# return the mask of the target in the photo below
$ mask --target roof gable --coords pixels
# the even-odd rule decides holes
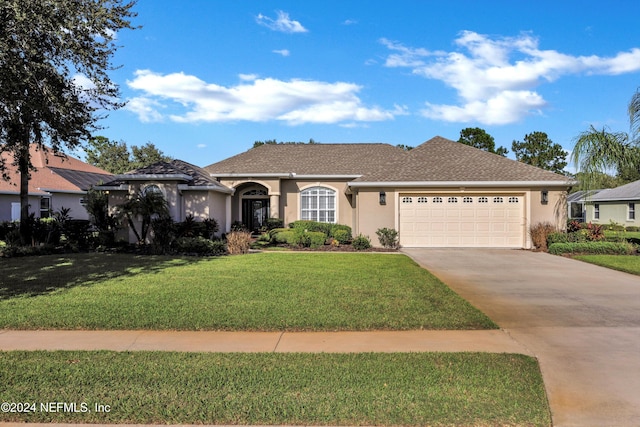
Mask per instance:
[[[419,146],[407,152],[407,156],[399,161],[359,178],[358,182],[539,182],[548,182],[569,183],[567,177],[491,153],[460,143],[437,136],[425,142]]]

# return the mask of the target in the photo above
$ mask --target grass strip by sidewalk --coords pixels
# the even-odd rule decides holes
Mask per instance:
[[[489,329],[497,327],[491,320],[406,256],[397,254],[317,253],[264,253],[204,259],[122,255],[118,254],[76,254],[0,260],[3,274],[0,278],[0,328],[25,329],[105,329],[302,331],[444,329]]]
[[[640,275],[640,256],[634,255],[578,255],[573,257],[574,258],[586,262],[612,269],[621,271],[636,275]]]
[[[204,353],[55,351],[51,352],[0,352],[0,402],[36,403],[34,413],[0,412],[0,420],[13,422],[221,424],[350,425],[403,425],[550,426],[550,414],[538,365],[535,359],[522,355],[474,353],[367,353],[345,354]],[[56,406],[58,413],[41,410],[41,403],[50,406],[49,402],[75,403],[76,411],[86,408],[88,412],[70,412],[72,406]],[[103,409],[108,407],[108,412],[96,412],[96,405]]]

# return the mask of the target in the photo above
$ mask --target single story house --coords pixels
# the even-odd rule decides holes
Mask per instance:
[[[530,226],[539,222],[550,222],[564,229],[567,216],[567,192],[574,183],[566,177],[440,137],[436,137],[409,151],[387,144],[264,144],[232,157],[202,168],[178,160],[157,164],[122,175],[100,188],[110,191],[110,206],[122,203],[127,195],[146,188],[162,191],[169,203],[174,220],[181,221],[189,214],[199,218],[213,217],[219,222],[221,232],[229,231],[233,222],[241,222],[251,229],[258,229],[270,218],[281,218],[285,224],[298,220],[311,220],[349,225],[355,234],[365,234],[377,245],[376,230],[383,228],[398,229],[401,245],[408,247],[496,247],[531,248],[532,244],[529,234]]]
[[[48,217],[51,212],[59,211],[62,207],[70,209],[70,216],[75,219],[89,219],[88,214],[83,204],[86,193],[93,185],[113,180],[113,175],[104,170],[88,164],[68,155],[55,154],[50,150],[45,151],[32,144],[30,148],[31,161],[35,169],[30,172],[29,193],[30,212],[34,212],[36,217]],[[0,221],[14,221],[20,219],[20,175],[17,168],[13,163],[13,159],[8,153],[4,152],[1,157],[5,160],[5,172],[10,180],[0,179]]]
[[[575,220],[581,222],[587,222],[586,206],[588,201],[590,201],[592,196],[604,190],[600,189],[594,190],[580,190],[570,194],[567,196],[568,212],[568,220]]]
[[[499,247],[530,248],[532,244],[529,234],[530,225],[540,222],[550,222],[563,229],[566,222],[566,194],[573,183],[566,177],[440,137],[436,137],[408,151],[388,144],[297,144],[263,145],[203,168],[223,185],[234,190],[231,196],[231,221],[241,221],[250,227],[260,226],[267,217],[283,219],[285,224],[302,219],[339,223],[351,226],[355,234],[368,235],[377,245],[376,230],[387,227],[398,230],[401,245],[408,247]]]
[[[231,218],[231,196],[234,190],[221,184],[213,178],[202,168],[180,160],[174,160],[167,162],[163,161],[116,176],[110,181],[94,188],[100,190],[107,191],[109,195],[109,206],[112,211],[119,205],[125,202],[129,195],[134,194],[139,191],[160,191],[168,202],[170,214],[174,221],[179,222],[184,221],[186,217],[191,216],[200,221],[210,218],[217,219],[221,231],[229,231],[231,223],[227,221]],[[135,237],[132,231],[125,227],[120,230],[120,237],[130,240],[135,242]]]
[[[603,190],[592,196],[587,200],[586,209],[586,220],[594,223],[607,224],[613,221],[624,226],[640,226],[640,216],[636,214],[636,206],[640,207],[640,180],[611,189]]]

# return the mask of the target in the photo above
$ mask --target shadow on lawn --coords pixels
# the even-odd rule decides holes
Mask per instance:
[[[35,296],[49,293],[62,289],[78,286],[88,286],[111,278],[136,275],[142,273],[157,273],[165,268],[202,262],[203,258],[172,258],[164,256],[156,256],[121,254],[72,254],[37,256],[18,258],[0,259],[0,301],[20,296]]]

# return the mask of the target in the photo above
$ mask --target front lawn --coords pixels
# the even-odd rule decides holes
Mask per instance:
[[[109,329],[200,330],[396,330],[419,329],[476,329],[497,328],[492,321],[407,257],[399,254],[281,253],[264,253],[214,258],[181,258],[138,256],[118,254],[82,254],[0,259],[0,328],[27,329]]]
[[[640,275],[640,256],[632,255],[581,255],[573,257],[576,259],[612,269],[621,271],[636,275]]]
[[[0,352],[0,402],[18,402],[31,413],[0,412],[0,421],[11,422],[156,424],[345,425],[413,426],[432,425],[499,426],[549,426],[552,422],[539,369],[535,359],[523,355],[470,353],[321,354],[227,353],[99,352]]]

